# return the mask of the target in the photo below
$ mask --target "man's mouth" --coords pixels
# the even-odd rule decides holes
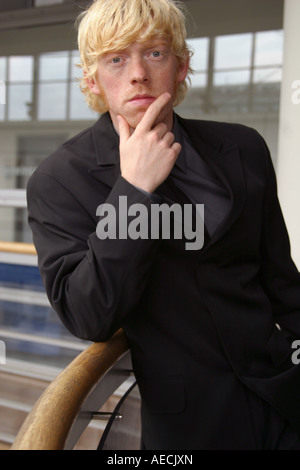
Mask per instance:
[[[150,95],[144,94],[138,94],[128,101],[135,106],[148,106],[153,102],[157,99],[156,98]]]

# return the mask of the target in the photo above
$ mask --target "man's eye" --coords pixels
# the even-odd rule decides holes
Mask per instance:
[[[152,55],[155,57],[160,57],[161,56],[161,52],[159,51],[155,51],[151,53],[153,54]]]
[[[120,57],[116,57],[112,59],[111,62],[117,64],[121,62],[121,58]]]

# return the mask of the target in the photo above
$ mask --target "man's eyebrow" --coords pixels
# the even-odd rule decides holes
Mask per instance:
[[[141,41],[141,43],[152,45],[161,44],[168,45],[169,43],[169,41],[167,39],[163,38],[153,38],[145,41]]]
[[[122,49],[118,50],[114,50],[105,52],[100,55],[100,59],[102,57],[108,57],[112,55],[116,55],[120,54],[126,50],[127,49]]]

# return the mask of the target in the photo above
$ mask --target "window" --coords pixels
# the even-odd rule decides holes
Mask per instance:
[[[69,57],[69,52],[56,52],[54,53],[42,54],[39,58],[38,96],[38,120],[67,120],[67,106],[68,102],[67,95],[68,91]]]
[[[209,38],[197,38],[195,39],[189,39],[188,44],[191,49],[193,53],[192,62],[191,64],[195,74],[191,77],[191,83],[193,87],[199,87],[201,88],[206,87],[207,83],[208,66],[209,50]]]
[[[79,55],[78,50],[73,51],[61,51],[49,53],[43,53],[36,56],[20,56],[0,57],[0,70],[1,96],[5,96],[6,106],[0,102],[0,121],[38,121],[42,122],[49,121],[96,120],[97,114],[89,109],[79,87],[79,80],[80,72],[77,66],[79,62]]]
[[[283,30],[220,36],[214,38],[198,38],[187,41],[195,53],[191,63],[195,73],[192,79],[192,89],[189,94],[194,98],[189,100],[189,106],[202,107],[202,112],[207,113],[238,113],[278,111],[279,107],[280,86],[282,77],[283,49]]]
[[[216,38],[215,49],[215,62],[214,66],[216,71],[224,70],[249,69],[251,64],[252,35],[253,34],[240,34],[234,35],[220,36]]]
[[[7,71],[8,69],[7,86],[8,90],[7,103],[8,120],[13,121],[26,121],[31,119],[31,115],[30,113],[33,96],[33,73],[34,61],[32,56],[10,56],[7,61]]]

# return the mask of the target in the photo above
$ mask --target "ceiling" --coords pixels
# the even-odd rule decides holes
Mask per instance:
[[[282,28],[283,12],[283,0],[232,0],[183,0],[189,12],[188,30],[190,35],[195,36],[206,36],[220,34],[225,34],[259,30],[276,29]],[[0,31],[4,30],[24,28],[54,24],[59,24],[68,23],[76,18],[77,14],[92,0],[63,0],[63,3],[59,3],[55,5],[36,8],[32,8],[34,4],[34,0],[1,0],[0,7]],[[42,4],[42,0],[37,0]],[[44,0],[46,3],[50,0]]]

